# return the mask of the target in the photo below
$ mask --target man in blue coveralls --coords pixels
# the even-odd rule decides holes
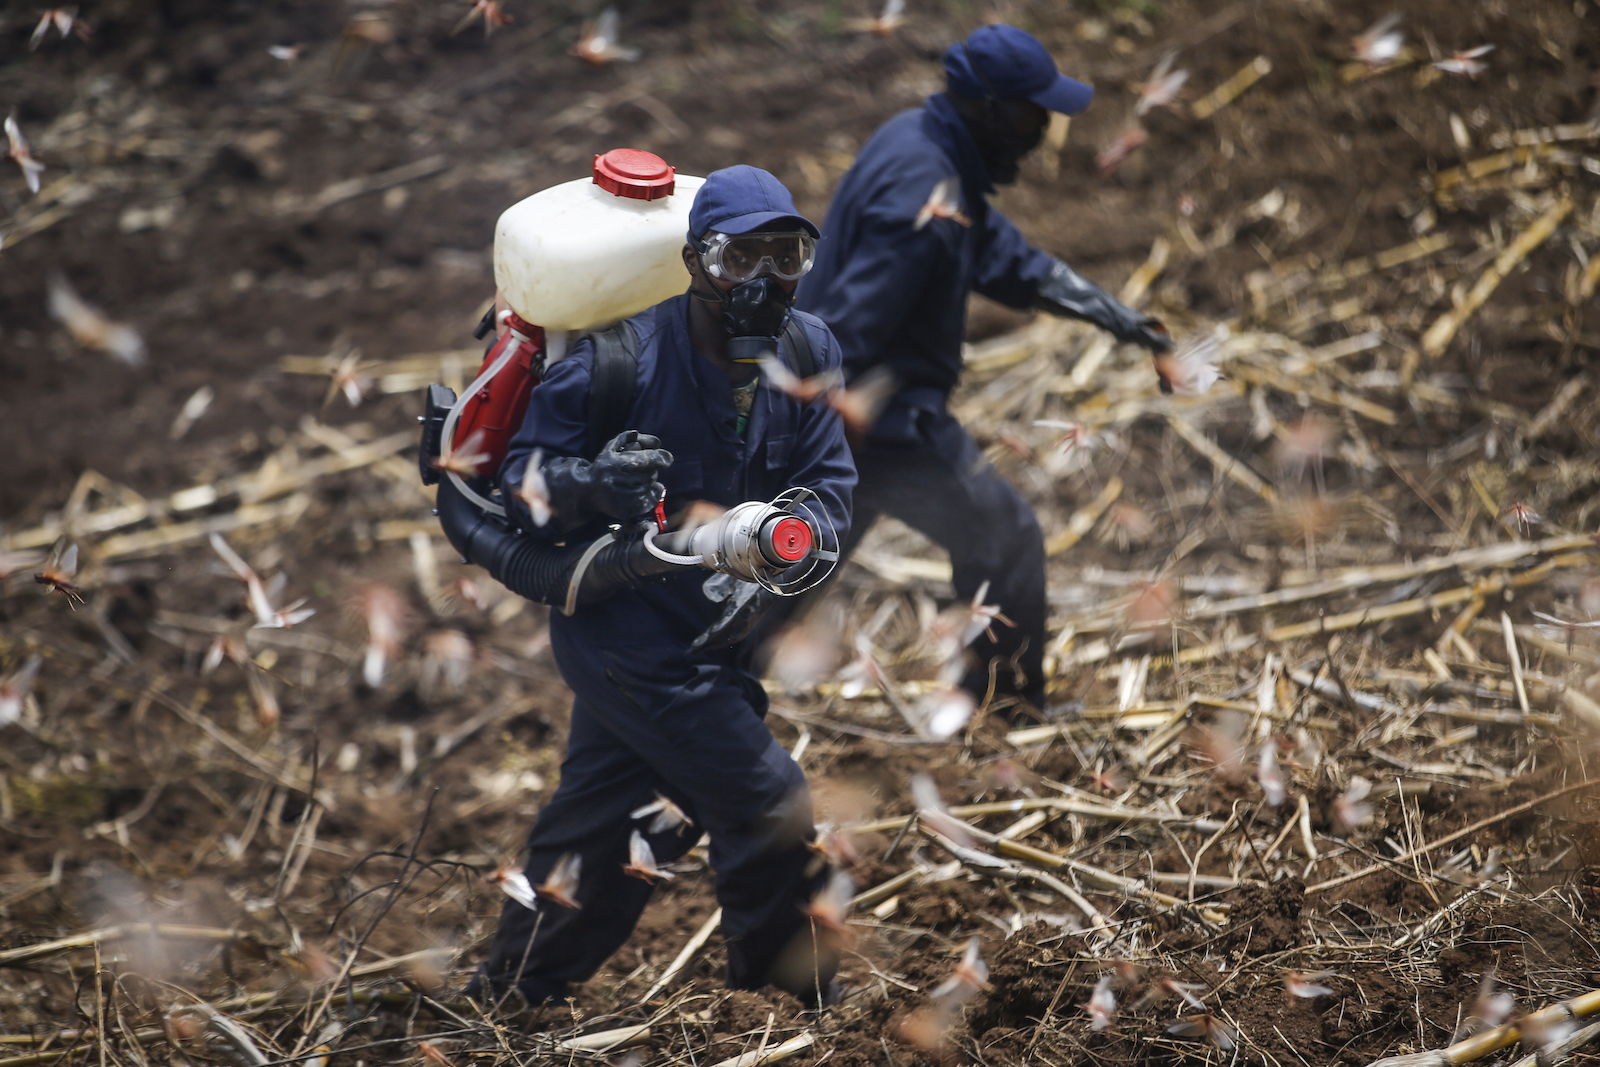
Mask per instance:
[[[814,863],[811,803],[803,773],[762,723],[768,701],[742,644],[696,645],[724,610],[701,591],[706,571],[690,569],[626,589],[570,615],[550,614],[552,653],[575,698],[559,786],[529,834],[526,875],[537,887],[565,854],[582,858],[574,910],[540,896],[536,911],[508,901],[470,995],[497,1000],[515,989],[533,1004],[565,996],[569,983],[586,979],[629,937],[652,891],[649,884],[625,873],[632,832],[642,832],[660,864],[679,859],[705,830],[728,944],[728,985],[738,989],[777,983],[807,1001],[825,997],[836,962],[825,950],[812,957],[813,933],[803,910],[828,874]],[[593,539],[611,523],[650,513],[664,486],[669,515],[701,499],[726,507],[805,486],[840,533],[847,529],[855,473],[839,417],[823,405],[801,403],[763,383],[747,341],[769,356],[787,315],[798,317],[819,371],[840,367],[840,349],[827,327],[810,315],[789,312],[797,282],[813,261],[817,228],[798,213],[785,186],[765,171],[743,165],[712,173],[695,196],[683,258],[691,280],[688,291],[628,320],[638,340],[637,380],[626,426],[638,432],[637,447],[624,448],[622,434],[590,461],[584,455],[595,349],[587,336],[551,368],[536,390],[500,473],[506,501],[526,535],[547,540]],[[555,517],[538,527],[515,493],[537,448]],[[631,817],[659,794],[678,806],[694,824],[651,831],[653,816]]]
[[[816,267],[800,287],[798,305],[828,323],[843,349],[847,378],[881,366],[892,372],[899,388],[854,453],[860,476],[848,552],[882,512],[895,516],[949,550],[956,594],[970,599],[987,580],[988,596],[1015,625],[994,627],[994,640],[980,636],[964,686],[981,701],[993,676],[996,692],[1044,708],[1043,652],[1046,622],[1045,558],[1040,527],[1029,505],[985,461],[978,446],[947,410],[947,398],[960,377],[968,295],[974,290],[1013,309],[1035,308],[1092,322],[1117,338],[1160,352],[1171,346],[1162,324],[1130,309],[1051,255],[1030,246],[1015,226],[986,201],[996,186],[1016,181],[1019,162],[1041,142],[1051,111],[1072,115],[1088,107],[1093,89],[1060,73],[1038,40],[1014,26],[988,24],[950,48],[944,59],[948,90],[893,118],[875,133],[842,179],[824,223]],[[953,188],[954,203],[918,222],[942,182]]]

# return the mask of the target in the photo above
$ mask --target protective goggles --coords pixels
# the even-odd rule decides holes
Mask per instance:
[[[763,275],[770,275],[785,281],[797,280],[813,267],[816,241],[806,233],[757,233],[738,235],[712,233],[700,242],[698,251],[706,270],[712,277],[742,283]]]

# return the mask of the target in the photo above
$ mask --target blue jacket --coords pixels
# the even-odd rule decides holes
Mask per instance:
[[[800,285],[797,305],[826,321],[843,349],[847,376],[853,378],[872,366],[888,366],[901,386],[872,433],[876,437],[899,438],[910,408],[940,409],[960,376],[968,294],[974,290],[1012,308],[1029,308],[1055,259],[1029,245],[1017,228],[985,200],[993,187],[974,140],[944,94],[936,94],[922,108],[903,112],[884,124],[865,145],[837,189],[824,224],[815,265]],[[918,231],[912,225],[936,184],[949,177],[958,177],[960,209],[971,223],[936,218]]]
[[[660,478],[667,490],[666,511],[670,516],[699,499],[727,506],[754,499],[768,500],[794,485],[813,489],[842,539],[846,531],[856,474],[838,413],[819,404],[805,405],[760,381],[743,442],[738,436],[732,388],[724,372],[692,348],[687,327],[687,295],[663,302],[630,319],[640,342],[635,400],[625,427],[657,436],[675,460]],[[600,602],[578,609],[572,617],[551,614],[552,638],[571,648],[575,642],[624,650],[676,648],[681,651],[721,614],[722,606],[705,598],[700,585],[713,573],[697,567],[636,588],[625,589]],[[585,336],[550,371],[534,390],[522,427],[512,440],[500,476],[516,522],[530,536],[552,541],[564,537],[553,525],[536,528],[525,505],[510,492],[520,484],[530,455],[536,447],[547,456],[581,456],[584,451],[587,405],[594,358],[594,343]],[[819,372],[840,366],[840,350],[828,328],[812,316],[800,314]],[[603,533],[606,521],[597,520],[564,536],[575,542]]]

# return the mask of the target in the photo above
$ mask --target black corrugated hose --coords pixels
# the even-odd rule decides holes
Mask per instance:
[[[437,514],[447,538],[465,560],[481,567],[512,592],[538,602],[565,608],[573,572],[592,542],[559,546],[524,536],[505,519],[484,512],[461,494],[450,478],[438,480]],[[626,586],[635,585],[650,577],[683,569],[649,554],[639,539],[616,541],[601,548],[584,571],[575,607],[595,602]],[[657,543],[672,552],[666,536]]]

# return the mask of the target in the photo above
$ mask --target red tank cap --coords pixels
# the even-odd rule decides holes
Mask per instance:
[[[675,188],[675,169],[658,156],[642,150],[630,149],[614,149],[602,155],[595,155],[592,173],[594,183],[616,196],[648,201],[672,195]]]
[[[792,515],[779,520],[770,527],[771,542],[774,553],[783,561],[793,563],[804,559],[811,550],[813,541],[811,529],[805,521]]]

